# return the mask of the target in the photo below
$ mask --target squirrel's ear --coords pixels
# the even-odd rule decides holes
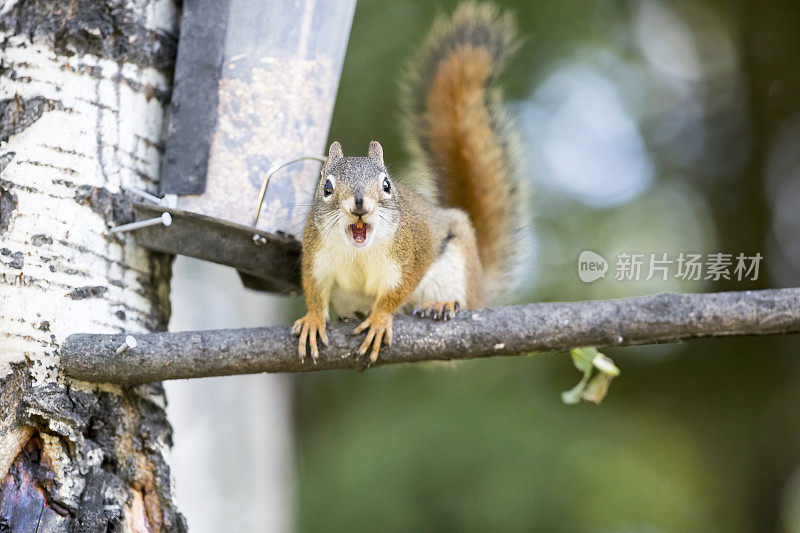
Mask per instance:
[[[343,157],[343,153],[342,148],[339,142],[335,140],[331,145],[329,149],[328,156],[328,161],[331,162],[338,159]]]
[[[384,164],[383,153],[383,149],[380,143],[375,140],[371,141],[369,146],[368,153],[369,158],[378,161],[382,165]]]

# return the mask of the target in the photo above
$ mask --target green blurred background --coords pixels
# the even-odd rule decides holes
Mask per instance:
[[[365,373],[335,372],[300,376],[295,382],[299,506],[297,523],[301,531],[800,531],[800,479],[796,473],[800,448],[800,373],[797,337],[715,340],[607,351],[622,369],[603,405],[563,405],[559,393],[572,387],[580,377],[565,354],[375,369]],[[796,1],[561,1],[498,2],[516,15],[526,41],[502,78],[509,104],[523,135],[526,174],[535,192],[532,198],[533,226],[521,248],[533,250],[520,270],[519,302],[610,298],[667,291],[741,290],[800,285],[800,116],[800,7]],[[399,126],[398,87],[403,65],[422,40],[436,15],[451,12],[458,2],[363,0],[357,6],[330,136],[342,142],[346,154],[361,155],[372,138],[380,140],[395,174],[408,165]],[[614,281],[613,260],[619,252],[676,253],[682,252],[763,254],[758,281]],[[579,281],[575,264],[582,250],[593,250],[613,262],[607,277],[588,285]]]

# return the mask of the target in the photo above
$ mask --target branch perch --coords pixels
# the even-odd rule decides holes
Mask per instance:
[[[463,311],[454,319],[445,323],[405,316],[395,317],[393,345],[382,347],[378,365],[433,360],[451,360],[528,354],[532,352],[560,351],[583,346],[603,347],[661,343],[704,337],[800,333],[800,288],[700,294],[662,294],[613,300],[563,303],[541,303]],[[138,383],[174,379],[267,372],[298,372],[338,369],[362,369],[366,364],[355,353],[364,335],[352,336],[354,321],[333,324],[329,332],[331,347],[322,347],[318,364],[298,361],[297,338],[291,335],[289,326],[168,333],[136,334],[136,346],[116,355],[117,350],[125,341],[125,335],[79,334],[68,337],[61,347],[62,366],[67,375],[92,382]]]

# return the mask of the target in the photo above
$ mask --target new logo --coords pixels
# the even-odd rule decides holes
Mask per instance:
[[[578,274],[581,281],[589,283],[604,277],[608,269],[608,262],[600,255],[592,251],[586,250],[581,253],[578,259]]]

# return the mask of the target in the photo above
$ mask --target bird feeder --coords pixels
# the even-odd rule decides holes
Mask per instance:
[[[134,203],[137,221],[154,220],[154,224],[137,227],[136,241],[145,248],[203,259],[237,268],[247,287],[283,293],[300,290],[300,239],[312,191],[316,186],[324,150],[356,0],[259,0],[194,0],[184,2],[169,125],[161,176],[161,198]],[[171,224],[156,223],[167,212]]]

